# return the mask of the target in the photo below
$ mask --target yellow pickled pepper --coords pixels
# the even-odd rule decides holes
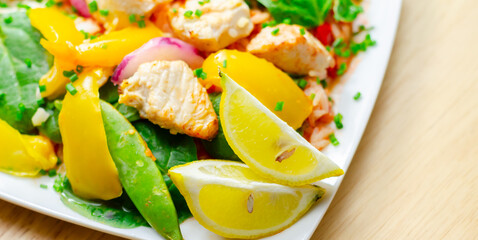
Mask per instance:
[[[287,74],[278,69],[271,63],[263,59],[257,57],[247,52],[241,52],[234,50],[222,50],[214,54],[212,54],[203,62],[203,69],[207,74],[207,79],[201,82],[204,86],[208,88],[213,85],[220,88],[220,77],[218,71],[219,70],[225,73],[248,91],[269,109],[295,129],[299,128],[312,111],[312,102]],[[274,111],[278,102],[284,102],[283,107],[281,111]]]
[[[74,83],[74,89],[70,88],[70,92],[65,95],[59,117],[59,124],[63,142],[63,158],[67,171],[67,176],[69,179],[74,193],[83,198],[108,200],[118,197],[122,194],[122,188],[116,167],[109,153],[99,102],[99,88],[97,83],[98,79],[97,69],[86,69]]]
[[[49,139],[43,136],[23,135],[4,121],[0,119],[0,132],[2,132],[2,136],[0,139],[0,170],[14,175],[23,176],[35,176],[42,170],[48,170],[54,168],[56,165],[57,160],[52,143]]]

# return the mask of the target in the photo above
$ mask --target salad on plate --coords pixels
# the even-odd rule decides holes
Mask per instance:
[[[45,175],[56,178],[53,186],[39,185],[46,190],[56,191],[63,204],[85,217],[118,228],[152,227],[166,239],[182,239],[179,224],[192,216],[208,230],[224,237],[250,239],[273,235],[290,226],[308,211],[325,193],[325,189],[315,184],[318,180],[343,175],[343,170],[320,151],[329,145],[335,146],[340,144],[334,133],[343,128],[342,115],[333,111],[334,100],[330,96],[331,91],[349,69],[353,57],[376,44],[369,33],[372,28],[359,24],[358,18],[363,11],[360,1],[342,0],[42,0],[36,1],[8,1],[0,3],[0,156],[0,171],[21,177],[35,178]],[[360,91],[350,98],[360,101]]]

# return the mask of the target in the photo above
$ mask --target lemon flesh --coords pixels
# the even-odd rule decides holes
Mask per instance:
[[[197,221],[206,228],[224,237],[237,238],[257,238],[272,235],[283,230],[292,224],[299,218],[325,193],[325,189],[315,186],[309,185],[298,187],[291,187],[268,182],[268,180],[257,175],[246,165],[238,162],[215,160],[202,160],[169,169],[169,176],[185,198],[190,209]]]
[[[222,85],[224,90],[220,105],[220,119],[224,132],[227,141],[238,157],[259,174],[276,182],[293,186],[297,186],[311,183],[325,178],[342,175],[344,171],[308,142],[286,123],[279,118],[246,90],[240,86],[226,75],[222,74]]]

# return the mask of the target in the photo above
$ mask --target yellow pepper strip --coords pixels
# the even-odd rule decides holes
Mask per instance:
[[[203,69],[207,74],[207,79],[200,82],[207,88],[213,86],[220,88],[220,78],[218,72],[218,68],[225,73],[254,96],[279,117],[295,129],[299,128],[312,111],[312,102],[294,82],[290,77],[272,64],[247,52],[241,52],[234,50],[222,50],[209,56],[203,64]],[[276,111],[275,109],[278,102],[284,102],[283,106],[281,111]]]
[[[29,17],[31,21],[32,26],[39,30],[45,38],[49,41],[54,43],[65,42],[69,42],[74,45],[77,45],[83,42],[84,38],[83,34],[76,29],[75,25],[73,20],[64,14],[59,10],[55,8],[37,8],[30,10]]]
[[[46,137],[40,136],[21,135],[19,132],[4,121],[0,119],[0,132],[2,132],[2,136],[0,139],[0,170],[14,175],[23,176],[34,176],[38,174],[40,170],[48,170],[54,168],[56,165],[57,159],[51,142]]]
[[[55,59],[52,67],[49,72],[48,72],[40,79],[39,84],[41,86],[45,86],[45,91],[41,92],[41,97],[46,97],[51,100],[57,98],[62,95],[66,92],[65,87],[70,80],[63,75],[63,71],[70,71],[76,67],[73,65],[65,66],[65,63],[58,59]]]
[[[71,91],[65,95],[61,111],[59,117],[59,125],[64,147],[64,160],[67,171],[67,176],[71,183],[74,193],[83,198],[108,200],[118,197],[122,194],[122,187],[119,179],[117,170],[109,152],[99,102],[99,88],[97,83],[98,79],[94,69],[85,70],[73,84],[77,92]]]
[[[112,67],[118,65],[125,56],[138,48],[153,38],[162,36],[162,32],[157,27],[150,23],[147,23],[146,27],[142,28],[136,27],[128,27],[121,30],[108,33],[97,38],[88,43],[81,44],[76,48],[78,53],[77,59],[77,64],[84,66],[93,66]]]

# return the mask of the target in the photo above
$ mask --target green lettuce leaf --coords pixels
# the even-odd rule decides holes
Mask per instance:
[[[327,16],[331,8],[332,0],[258,0],[258,2],[265,6],[277,22],[281,22],[286,19],[290,19],[291,23],[301,25],[309,28],[318,26],[322,24]]]
[[[335,0],[334,3],[334,18],[338,21],[347,22],[351,22],[355,20],[358,14],[362,13],[364,9],[360,6],[353,3],[352,0]]]
[[[0,118],[6,121],[15,128],[24,133],[32,131],[34,128],[31,122],[31,118],[38,107],[36,96],[39,80],[49,69],[51,61],[51,57],[42,47],[39,43],[41,36],[39,32],[32,27],[28,18],[25,12],[14,12],[10,13],[0,14],[0,76],[2,76],[0,83],[0,95],[2,95],[0,102]],[[6,23],[5,19],[11,17],[12,23]],[[22,104],[25,106],[24,110],[18,106]],[[31,67],[25,62],[31,62]]]

